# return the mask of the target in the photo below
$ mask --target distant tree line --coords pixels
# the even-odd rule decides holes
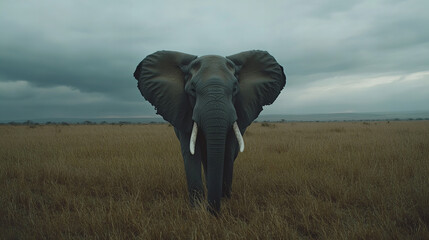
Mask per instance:
[[[131,122],[127,121],[111,122],[103,121],[99,122],[89,121],[85,121],[74,123],[64,122],[66,121],[58,122],[54,122],[48,121],[44,123],[40,123],[29,120],[23,122],[19,122],[13,121],[6,123],[0,123],[0,125],[24,126],[30,126],[53,125],[61,125],[65,126],[72,125],[120,125],[120,126],[124,125],[151,124],[167,124],[164,122],[158,122],[152,121],[148,123],[140,122]]]
[[[29,120],[22,122],[17,122],[13,121],[6,123],[0,123],[0,125],[24,126],[35,127],[41,125],[60,125],[64,126],[73,125],[121,125],[119,126],[126,125],[139,125],[144,124],[142,125],[151,124],[167,124],[170,126],[172,125],[164,122],[158,122],[152,121],[148,123],[146,122],[131,122],[127,121],[111,122],[104,121],[98,122],[90,121],[86,121],[74,123],[69,123],[64,121],[62,122],[54,122],[48,121],[44,123],[40,123]],[[310,120],[306,121],[294,120],[288,120],[284,119],[273,121],[267,121],[269,120],[262,121],[262,126],[269,126],[268,122],[269,123],[274,123],[297,122],[375,122],[388,121],[386,122],[395,121],[420,121],[429,120],[429,118],[407,118],[405,119],[396,118],[392,119],[375,119],[353,120]],[[258,123],[260,121],[254,121],[254,123]]]

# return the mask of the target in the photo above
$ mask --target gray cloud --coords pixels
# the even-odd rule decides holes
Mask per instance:
[[[357,85],[385,76],[403,78],[427,71],[429,64],[429,31],[425,25],[429,20],[425,11],[429,6],[426,1],[360,1],[356,2],[338,1],[271,1],[267,3],[256,1],[219,1],[208,3],[193,0],[183,1],[179,5],[174,1],[52,1],[23,2],[6,0],[2,2],[0,50],[0,119],[27,119],[45,117],[88,115],[88,117],[113,115],[121,116],[154,115],[155,111],[139,94],[132,74],[137,63],[148,54],[161,49],[175,50],[199,55],[212,54],[227,55],[251,49],[261,49],[269,51],[285,68],[288,79],[287,86],[275,104],[266,108],[266,113],[316,113],[350,111],[418,110],[427,109],[428,98],[419,87],[429,78],[424,74],[414,81],[396,81],[352,90],[345,82],[351,82]],[[338,86],[335,92],[314,86]]]

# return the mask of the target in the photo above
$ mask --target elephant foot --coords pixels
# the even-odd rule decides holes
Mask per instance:
[[[230,199],[231,197],[231,188],[229,187],[224,186],[222,190],[222,198]]]
[[[202,190],[194,190],[189,193],[189,198],[191,207],[193,207],[193,208],[198,206],[201,205],[205,198],[204,193]]]
[[[208,203],[207,210],[209,213],[216,217],[218,217],[218,216],[220,212],[220,201],[209,201]]]
[[[231,192],[229,191],[227,192],[223,192],[222,194],[222,198],[229,199],[231,198]]]
[[[212,215],[216,217],[220,216],[219,215],[220,210],[214,210],[214,208],[210,206],[207,206],[207,211]]]

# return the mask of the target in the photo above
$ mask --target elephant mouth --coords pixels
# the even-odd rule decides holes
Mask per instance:
[[[195,151],[195,147],[198,130],[198,126],[196,122],[194,122],[190,139],[190,145],[189,143],[190,149],[191,156],[192,155],[194,155]],[[240,153],[244,151],[244,141],[238,126],[237,122],[234,122],[233,125],[233,130],[237,139],[239,146]]]

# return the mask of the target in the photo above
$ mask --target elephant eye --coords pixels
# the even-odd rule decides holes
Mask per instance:
[[[191,95],[195,97],[196,96],[196,92],[195,88],[191,88],[190,91]]]
[[[237,82],[235,82],[233,88],[233,96],[237,95],[239,91],[239,87]]]
[[[191,82],[187,85],[186,90],[186,92],[190,95],[194,97],[196,96],[196,91],[195,84],[192,82]]]

